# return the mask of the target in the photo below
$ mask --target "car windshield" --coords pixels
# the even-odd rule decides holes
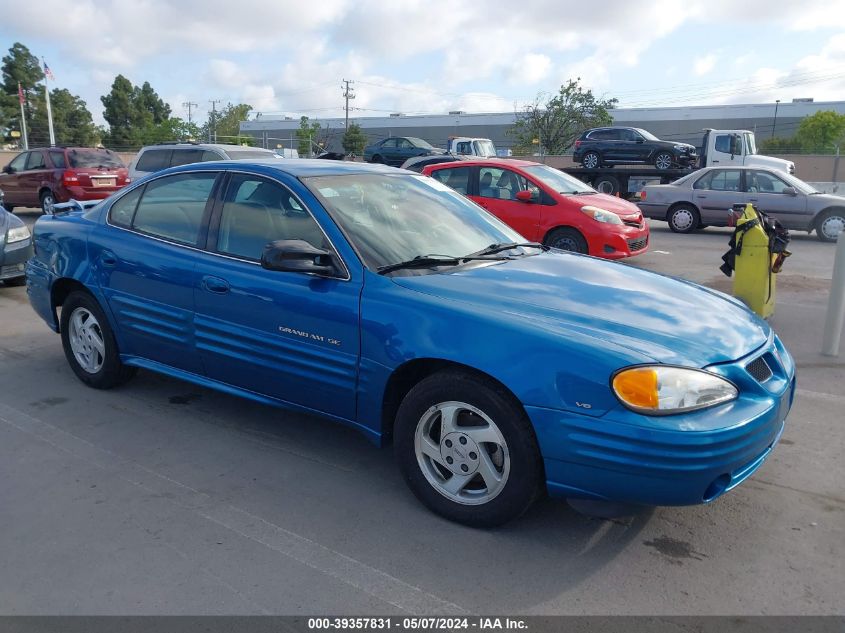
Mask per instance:
[[[646,130],[637,128],[636,130],[647,140],[652,141],[656,141],[661,140]]]
[[[462,257],[479,251],[493,244],[525,242],[520,235],[461,195],[445,185],[425,176],[398,174],[350,174],[304,178],[303,182],[318,198],[340,227],[367,267],[373,271],[421,256]],[[421,268],[412,272],[422,274],[432,272]]]
[[[792,175],[781,172],[776,172],[778,177],[784,180],[791,186],[805,194],[820,193],[814,187]]]
[[[754,134],[750,132],[744,133],[747,151],[747,154],[752,155],[757,154],[757,151]]]
[[[592,194],[597,193],[596,190],[580,180],[561,171],[547,166],[539,164],[535,166],[523,167],[523,171],[530,175],[555,191],[564,194]]]
[[[407,137],[407,140],[412,143],[415,147],[420,148],[429,149],[434,147],[424,140],[419,138],[413,137]]]
[[[493,141],[486,140],[482,141],[474,141],[475,148],[477,156],[486,157],[492,157],[496,156],[495,148],[492,142]]]
[[[117,154],[109,150],[104,149],[100,150],[93,149],[87,150],[71,150],[68,152],[69,160],[69,166],[76,168],[95,168],[99,167],[116,168],[120,168],[125,166]]]
[[[253,159],[269,159],[282,158],[277,154],[268,150],[228,150],[227,148],[226,153],[230,159],[234,160]]]

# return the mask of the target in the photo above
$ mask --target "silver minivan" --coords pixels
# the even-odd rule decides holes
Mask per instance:
[[[129,167],[129,176],[133,181],[150,173],[156,172],[170,167],[192,163],[223,160],[250,159],[254,160],[267,159],[279,159],[283,157],[272,150],[239,145],[186,142],[172,142],[143,147],[134,158]]]
[[[688,233],[705,226],[728,226],[732,205],[752,203],[759,209],[780,221],[786,228],[811,232],[815,230],[819,239],[832,243],[845,228],[845,197],[818,192],[812,186],[793,176],[780,171],[750,167],[708,167],[689,174],[672,183],[663,185],[647,185],[643,190],[638,205],[647,218],[667,221],[671,230],[678,233]]]

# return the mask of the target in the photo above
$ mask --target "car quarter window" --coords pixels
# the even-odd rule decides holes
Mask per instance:
[[[55,168],[62,169],[66,168],[66,162],[64,152],[60,151],[50,151],[49,154],[50,160],[52,164]]]
[[[792,186],[770,172],[758,171],[754,170],[747,173],[748,183],[748,191],[758,193],[766,193],[783,194],[785,189]]]
[[[694,189],[699,189],[719,191],[741,191],[741,174],[739,170],[734,169],[732,170],[714,170],[709,172],[696,181],[694,185]]]
[[[143,187],[139,187],[126,194],[119,198],[111,207],[109,211],[109,222],[114,225],[126,228],[131,227],[134,214],[143,189]]]
[[[490,167],[482,167],[479,172],[479,195],[483,197],[507,200],[517,200],[516,193],[525,190],[540,190],[524,177],[510,170]]]
[[[34,151],[29,154],[26,165],[26,170],[46,169],[46,167],[43,152],[38,151]]]
[[[432,172],[432,177],[442,183],[462,194],[467,195],[469,187],[469,181],[471,170],[469,167],[461,167],[457,168],[448,168],[439,170]]]
[[[151,149],[142,153],[136,165],[137,170],[143,172],[154,172],[162,170],[169,167],[170,161],[171,149]]]
[[[217,153],[217,152],[209,150],[203,150],[201,159],[201,162],[215,161],[224,159],[225,158]]]
[[[169,166],[178,166],[202,161],[203,150],[194,148],[190,149],[174,149],[172,155]]]
[[[12,160],[9,165],[12,171],[17,172],[24,170],[29,153],[28,152],[19,155]]]
[[[193,246],[197,244],[205,208],[217,174],[213,172],[198,172],[181,174],[160,178],[147,184],[135,211],[131,226],[135,230],[154,236]]]
[[[328,243],[319,225],[288,189],[278,183],[255,176],[243,174],[232,175],[228,186],[221,211],[216,248],[217,252],[255,261],[260,260],[263,249],[268,243],[279,240],[303,240],[317,248],[328,248]]]

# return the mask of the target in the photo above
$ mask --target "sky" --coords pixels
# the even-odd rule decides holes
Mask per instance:
[[[845,99],[845,0],[605,0],[598,2],[559,0],[310,0],[131,0],[41,0],[31,3],[17,2],[0,23],[0,47],[4,52],[17,40],[46,60],[56,79],[52,87],[66,88],[84,99],[98,124],[103,124],[101,100],[119,72],[138,85],[147,80],[171,107],[174,116],[188,118],[184,103],[191,102],[194,121],[204,122],[212,101],[251,104],[256,113],[323,118],[343,115],[342,79],[353,80],[352,118],[394,113],[511,112],[541,95],[553,93],[570,78],[578,78],[598,96],[619,99],[619,107],[666,106],[772,102],[811,97],[818,101]]]

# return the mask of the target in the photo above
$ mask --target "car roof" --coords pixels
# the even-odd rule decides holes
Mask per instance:
[[[534,161],[515,159],[500,159],[492,158],[460,160],[461,167],[474,166],[513,167],[522,168],[541,165],[544,164]],[[431,165],[432,168],[440,168],[441,165]],[[442,166],[447,167],[450,163],[444,163]]]
[[[255,168],[259,171],[274,171],[291,175],[298,178],[303,177],[375,173],[412,175],[411,172],[380,164],[373,164],[361,162],[314,159],[286,159],[282,160],[242,159],[240,160],[216,161],[197,163],[175,167],[156,172],[157,175],[187,171],[201,171],[215,168],[220,169],[237,167],[242,168]]]
[[[273,154],[275,150],[234,144],[207,143],[180,142],[166,142],[142,147],[140,151],[155,149],[188,148],[209,149],[217,149],[225,151],[234,150],[266,151]]]

